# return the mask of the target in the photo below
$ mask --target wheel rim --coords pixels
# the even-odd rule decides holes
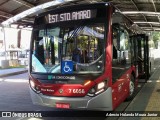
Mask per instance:
[[[130,80],[130,96],[133,94],[134,90],[134,84],[132,80]]]

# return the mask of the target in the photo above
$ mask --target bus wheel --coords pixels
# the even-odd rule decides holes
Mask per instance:
[[[131,75],[131,77],[129,85],[129,95],[126,99],[127,101],[132,99],[134,95],[135,91],[135,81],[133,75]]]

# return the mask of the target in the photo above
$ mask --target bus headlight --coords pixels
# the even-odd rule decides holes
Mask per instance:
[[[32,88],[35,88],[35,83],[34,82],[30,80],[30,84]]]
[[[96,91],[97,90],[93,87],[94,88],[91,88],[87,95],[90,96],[94,96]]]
[[[107,86],[107,81],[104,81],[97,84],[97,85],[90,89],[90,90],[87,95],[92,97],[96,95],[97,95],[105,90],[106,90]]]
[[[103,82],[105,81],[101,82],[97,85],[97,89],[99,90],[104,88],[105,86],[105,82]]]
[[[40,93],[40,87],[39,86],[35,84],[36,83],[31,80],[30,81],[30,85],[33,91],[37,92],[35,93]]]

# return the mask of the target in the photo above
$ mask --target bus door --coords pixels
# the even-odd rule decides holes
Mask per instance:
[[[139,70],[138,65],[138,49],[137,45],[138,47],[137,43],[138,45],[137,40],[137,36],[133,35],[135,36],[130,36],[130,41],[131,45],[130,49],[131,47],[131,64],[135,66],[136,68],[136,78],[138,78],[139,73],[138,72],[138,68]]]
[[[138,58],[137,56],[138,70],[139,78],[141,78],[145,79],[145,82],[149,77],[149,52],[148,48],[149,50],[148,45],[148,36],[147,36],[144,34],[141,34],[137,35],[137,46],[138,54],[137,52]]]

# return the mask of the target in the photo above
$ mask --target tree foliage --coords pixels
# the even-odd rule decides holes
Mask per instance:
[[[160,32],[153,32],[152,34],[154,43],[156,48],[158,48],[158,43],[160,40]]]

